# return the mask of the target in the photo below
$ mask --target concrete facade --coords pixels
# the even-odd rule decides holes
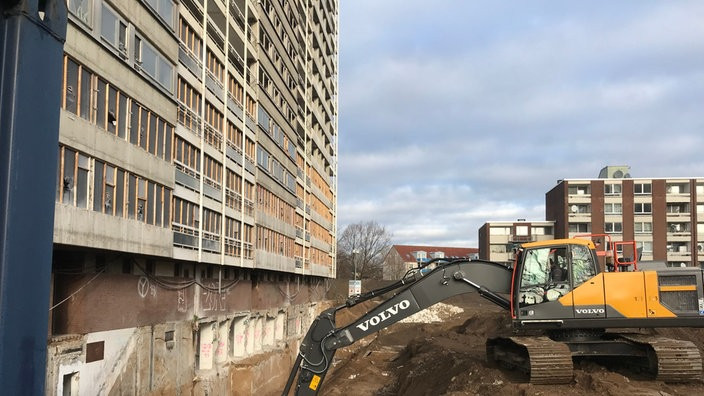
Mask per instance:
[[[337,0],[288,2],[240,0],[92,0],[68,3],[69,23],[65,51],[59,145],[47,384],[47,394],[268,394],[281,387],[295,356],[299,340],[316,314],[327,305],[324,284],[336,275],[338,59],[338,4]]]

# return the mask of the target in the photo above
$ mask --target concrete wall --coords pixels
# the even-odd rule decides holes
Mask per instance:
[[[323,310],[344,300],[347,292],[347,280],[333,280],[299,287],[285,281],[276,281],[240,282],[232,292],[232,298],[247,295],[242,290],[250,289],[251,295],[264,294],[269,298],[251,298],[252,308],[242,310],[234,308],[242,305],[225,298],[226,311],[214,310],[207,316],[195,316],[190,313],[178,313],[178,301],[168,302],[174,296],[156,287],[138,288],[140,276],[130,275],[105,275],[104,285],[95,280],[74,297],[75,301],[65,302],[72,307],[63,314],[74,312],[81,306],[83,319],[71,321],[68,327],[86,332],[81,334],[55,335],[49,339],[46,385],[47,394],[64,394],[64,388],[70,388],[82,395],[147,395],[249,395],[276,394],[281,391],[294,362],[302,338],[315,317]],[[115,327],[114,322],[135,323],[149,322],[150,315],[164,321],[112,330],[97,330],[102,327]],[[90,307],[79,297],[86,291],[102,301],[113,300],[112,304]],[[148,303],[149,299],[160,300],[174,313],[170,316]],[[390,282],[369,280],[362,283],[365,291],[384,286]],[[109,325],[98,325],[103,321],[108,321]],[[105,290],[109,283],[111,291]],[[174,320],[163,320],[172,316]],[[272,298],[274,293],[281,297]]]
[[[220,316],[72,336],[56,336],[50,340],[47,373],[47,394],[62,394],[69,390],[92,395],[157,394],[234,395],[269,394],[280,392],[292,367],[303,334],[320,311],[331,305],[325,302],[296,305],[273,311],[252,311]],[[101,350],[96,354],[95,345]]]

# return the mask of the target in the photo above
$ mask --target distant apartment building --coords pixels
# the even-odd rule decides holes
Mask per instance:
[[[65,50],[57,177],[47,394],[267,394],[275,391],[252,381],[237,380],[253,374],[238,370],[238,361],[260,354],[265,364],[289,363],[289,356],[279,353],[290,339],[300,338],[324,297],[319,283],[335,276],[338,131],[338,1],[210,0],[68,0],[69,22]]]
[[[532,221],[518,220],[516,221],[493,221],[485,223],[479,230],[478,236],[479,244],[479,259],[508,264],[513,262],[515,250],[521,243],[531,242],[554,239],[554,221]]]
[[[567,179],[558,181],[557,185],[546,194],[546,219],[555,222],[555,236],[559,238],[573,237],[580,234],[604,234],[607,241],[635,241],[641,253],[641,260],[665,261],[669,266],[702,266],[704,262],[704,177],[631,178],[627,167],[604,167],[597,179]]]
[[[440,258],[462,258],[477,259],[479,251],[475,248],[447,247],[431,246],[409,245],[393,245],[387,254],[384,261],[383,276],[383,280],[397,280],[402,278],[406,272],[433,259]],[[428,268],[435,268],[432,264]]]

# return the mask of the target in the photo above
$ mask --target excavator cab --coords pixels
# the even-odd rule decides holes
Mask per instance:
[[[513,318],[523,326],[530,325],[544,327],[563,326],[566,319],[575,318],[575,313],[573,299],[576,288],[597,275],[598,265],[592,241],[569,239],[561,239],[523,244],[516,257],[511,299],[512,305],[511,310]]]

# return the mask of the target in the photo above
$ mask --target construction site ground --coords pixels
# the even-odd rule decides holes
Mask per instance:
[[[485,342],[488,337],[511,334],[510,320],[507,312],[473,293],[450,299],[421,312],[409,323],[397,323],[378,333],[337,352],[333,365],[323,385],[322,395],[331,395],[533,395],[704,395],[704,377],[688,384],[666,383],[649,379],[644,373],[635,372],[620,360],[604,361],[579,360],[575,362],[574,377],[572,383],[561,385],[535,385],[527,383],[521,374],[498,367],[492,367],[486,362]],[[704,354],[704,329],[675,329],[641,330],[647,333],[656,333],[668,337],[692,341]],[[349,323],[377,304],[367,302],[340,312],[337,317],[338,325]]]

